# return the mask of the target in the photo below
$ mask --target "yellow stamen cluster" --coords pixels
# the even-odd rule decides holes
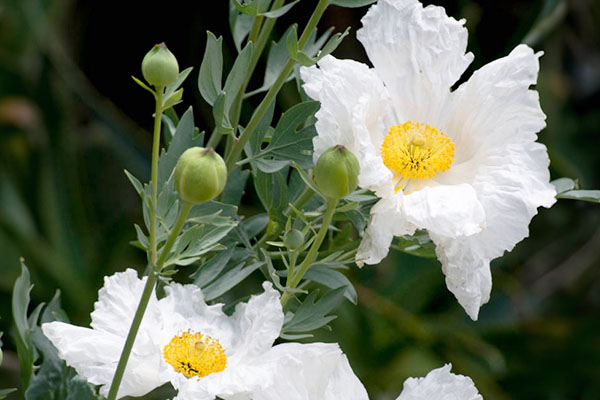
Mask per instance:
[[[403,124],[392,126],[384,140],[381,148],[384,164],[391,170],[404,178],[413,179],[428,179],[434,177],[436,172],[448,170],[454,156],[455,145],[446,134],[427,124],[408,121]]]
[[[173,337],[169,343],[163,349],[163,356],[166,362],[172,366],[177,371],[183,373],[186,377],[190,378],[195,376],[200,377],[204,377],[212,373],[223,371],[226,367],[227,359],[224,350],[218,341],[207,335],[197,332],[187,331]]]

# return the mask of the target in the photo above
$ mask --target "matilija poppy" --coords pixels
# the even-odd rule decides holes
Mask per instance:
[[[300,344],[294,343],[272,344],[279,336],[284,320],[279,294],[269,282],[264,282],[264,293],[250,297],[248,303],[239,303],[231,317],[222,312],[222,304],[207,305],[198,286],[172,283],[165,287],[166,296],[158,300],[153,292],[134,345],[117,397],[141,396],[168,382],[178,390],[177,400],[211,400],[216,398],[242,400],[271,400],[273,393],[286,393],[285,398],[296,400],[334,400],[336,392],[347,393],[350,400],[369,400],[364,387],[352,371],[347,359],[337,344],[323,343]],[[101,394],[107,395],[126,337],[145,283],[146,278],[138,279],[136,271],[129,269],[106,278],[91,316],[91,329],[60,322],[42,324],[42,330],[58,350],[59,356],[92,384],[99,385]]]
[[[402,392],[396,400],[430,400],[434,399],[439,400],[483,400],[472,380],[466,376],[451,373],[451,363],[444,366],[433,370],[428,373],[426,377],[420,378],[408,378],[404,383],[404,387]]]
[[[376,264],[386,256],[394,236],[409,235],[420,229],[426,229],[435,245],[448,288],[473,320],[477,319],[480,307],[489,300],[491,289],[490,261],[500,256],[528,235],[528,226],[539,206],[550,207],[555,201],[555,189],[549,182],[549,160],[545,146],[536,142],[537,134],[545,125],[545,116],[540,107],[538,93],[530,88],[536,81],[539,68],[538,55],[526,45],[519,45],[507,56],[487,64],[453,91],[453,87],[474,57],[466,52],[467,32],[463,22],[447,16],[442,6],[424,6],[416,0],[381,0],[372,6],[362,20],[363,27],[356,33],[374,67],[350,60],[341,60],[327,55],[316,66],[300,69],[307,95],[321,102],[316,125],[318,135],[313,140],[315,160],[332,145],[344,145],[356,155],[360,165],[359,186],[373,191],[380,199],[371,210],[370,221],[356,255],[357,264]]]

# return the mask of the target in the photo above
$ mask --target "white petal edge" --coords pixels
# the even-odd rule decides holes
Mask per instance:
[[[467,30],[463,26],[464,20],[459,21],[447,16],[443,7],[433,6],[423,7],[421,3],[415,0],[381,0],[372,6],[362,20],[363,26],[357,34],[377,72],[384,82],[392,98],[399,123],[410,120],[437,125],[442,115],[451,87],[459,78],[473,59],[473,53],[465,54],[468,35]]]
[[[254,400],[330,400],[337,399],[360,400],[369,400],[366,391],[350,367],[346,358],[337,344],[315,343],[308,344],[286,343],[273,347],[266,360],[273,365],[273,385],[255,394]]]
[[[58,350],[59,357],[64,360],[89,382],[95,385],[102,385],[100,389],[101,394],[107,396],[117,365],[125,338],[92,329],[80,327],[60,322],[50,322],[42,325],[42,331]],[[118,392],[118,398],[126,396],[141,396],[164,384],[166,381],[159,376],[160,356],[156,354],[154,347],[146,348],[136,343],[135,350],[131,356]]]
[[[545,146],[536,142],[536,133],[545,126],[545,116],[540,107],[538,93],[528,88],[535,83],[539,67],[538,55],[525,45],[519,45],[510,54],[483,67],[455,92],[455,111],[448,127],[457,135],[457,148],[468,149],[466,154],[456,156],[469,166],[470,176],[463,176],[465,169],[452,167],[448,172],[436,177],[436,181],[447,184],[469,181],[476,193],[486,215],[485,227],[479,233],[466,237],[454,238],[433,232],[431,236],[436,244],[436,250],[446,277],[447,286],[472,319],[477,319],[480,306],[488,301],[491,287],[490,261],[513,249],[516,244],[528,236],[528,225],[540,206],[549,207],[555,203],[555,189],[549,182],[549,159]]]
[[[280,295],[278,291],[273,288],[271,282],[263,282],[264,293],[252,296],[247,303],[242,303],[238,304],[232,317],[236,328],[236,335],[243,340],[237,345],[241,348],[237,352],[248,358],[259,357],[273,346],[274,341],[279,337],[284,320],[284,316],[280,300]]]
[[[429,372],[426,377],[420,378],[408,378],[404,383],[404,387],[402,392],[396,400],[429,400],[433,399],[440,400],[483,400],[472,380],[466,376],[451,373],[451,364],[447,364],[442,367]]]

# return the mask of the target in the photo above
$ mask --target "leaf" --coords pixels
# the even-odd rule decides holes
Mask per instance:
[[[237,205],[239,204],[244,193],[244,191],[250,172],[249,170],[244,170],[240,168],[236,168],[228,174],[226,185],[223,191],[222,198],[222,202],[230,204]]]
[[[330,4],[335,5],[342,7],[350,8],[354,8],[366,6],[371,4],[377,1],[378,0],[332,0]]]
[[[291,163],[287,160],[281,160],[269,159],[262,158],[254,161],[256,167],[263,172],[268,173],[272,173],[280,170]]]
[[[295,130],[319,109],[319,102],[308,101],[295,105],[283,114],[278,123],[273,134],[271,141],[267,147],[252,158],[262,158],[269,156],[279,160],[294,161],[302,168],[309,168],[313,166],[312,155],[312,140],[316,133],[314,126],[309,126],[298,131]]]
[[[195,278],[193,283],[201,288],[205,287],[213,281],[223,270],[233,255],[235,248],[231,246],[230,248],[217,253],[208,261],[197,269],[191,276]]]
[[[69,380],[68,385],[68,395],[65,400],[84,400],[88,399],[93,400],[97,400],[99,397],[95,394],[94,390],[88,382],[82,377],[78,375],[75,375]]]
[[[229,111],[243,84],[246,78],[249,68],[252,56],[253,49],[253,45],[250,41],[239,54],[226,80],[223,90],[225,93],[225,111],[227,115],[229,115]]]
[[[600,203],[600,190],[570,190],[557,195],[556,197],[560,199],[568,199],[579,200],[597,203]]]
[[[557,194],[562,194],[561,193],[579,188],[578,182],[577,181],[570,178],[567,178],[563,177],[550,182],[553,186],[554,185],[557,192]]]
[[[215,127],[218,132],[224,134],[231,134],[234,130],[229,119],[228,114],[225,103],[227,95],[223,90],[217,98],[213,107],[213,115],[215,123]]]
[[[188,265],[198,260],[200,256],[212,250],[214,250],[218,243],[237,223],[232,220],[229,225],[218,226],[208,225],[195,225],[184,232],[176,241],[171,255],[163,266],[174,265]]]
[[[258,196],[270,216],[280,213],[286,208],[289,202],[287,185],[285,179],[286,174],[285,174],[280,171],[270,174],[265,173],[261,171],[256,171],[254,178],[254,185]]]
[[[222,90],[221,85],[223,64],[222,47],[222,37],[216,38],[211,32],[207,31],[207,42],[204,55],[200,68],[198,80],[198,88],[203,98],[212,106],[217,97]]]
[[[348,35],[350,28],[346,28],[346,30],[342,33],[337,33],[330,38],[323,48],[319,51],[317,59],[318,60],[322,59],[325,56],[331,53],[337,48],[344,38]]]
[[[248,35],[253,26],[254,18],[253,16],[244,14],[239,12],[235,6],[232,0],[230,0],[229,23],[235,46],[238,53],[241,49],[241,44]]]
[[[282,16],[290,10],[293,6],[299,2],[299,0],[296,0],[275,10],[269,11],[270,12],[265,12],[258,14],[269,18],[277,18]]]
[[[143,186],[141,182],[134,176],[126,170],[124,170],[124,172],[136,191],[137,193],[141,195],[143,191]]]
[[[211,301],[220,296],[238,284],[247,277],[264,263],[263,261],[259,261],[245,267],[245,262],[240,263],[217,279],[203,290],[203,292],[207,301]]]
[[[332,289],[345,288],[344,295],[348,300],[357,305],[357,294],[355,288],[347,277],[341,272],[329,267],[322,265],[313,265],[307,272],[303,278],[309,280],[319,283]]]
[[[27,317],[27,311],[30,300],[30,293],[33,286],[30,281],[30,274],[23,260],[21,260],[21,275],[17,279],[13,288],[12,303],[12,308],[13,318],[16,328],[16,332],[14,338],[18,353],[23,388],[27,388],[32,375],[33,370],[34,356],[33,347],[30,341],[30,337],[31,329]]]
[[[181,88],[169,96],[171,97],[166,98],[164,102],[163,103],[163,109],[168,109],[180,103],[182,99],[183,93],[183,88]]]
[[[408,235],[401,236],[396,238],[395,243],[391,246],[395,249],[415,256],[427,258],[436,258],[435,247],[428,234],[421,231],[419,231],[412,236]]]
[[[561,199],[566,199],[579,200],[591,202],[600,203],[600,190],[579,190],[579,185],[578,181],[568,178],[560,178],[549,183],[553,184],[557,192],[556,198]]]
[[[256,94],[268,90],[275,82],[283,69],[289,58],[289,54],[287,48],[287,42],[289,35],[296,34],[296,26],[292,24],[286,31],[278,42],[272,44],[268,52],[267,61],[263,83],[261,87],[248,94],[249,95]],[[290,73],[290,76],[286,78],[286,82],[293,77]]]
[[[237,10],[244,14],[253,16],[257,15],[261,15],[265,12],[268,7],[270,0],[258,0],[248,1],[243,4],[236,0],[232,0],[233,4]]]
[[[173,96],[177,92],[183,93],[183,89],[178,89],[189,75],[193,68],[194,67],[189,67],[179,73],[175,81],[168,85],[165,89],[163,107],[163,109],[169,109],[173,104],[169,105],[167,104]],[[181,94],[177,96],[180,98],[176,101],[181,101]]]
[[[270,105],[264,115],[261,119],[253,135],[251,136],[246,148],[248,156],[251,156],[260,152],[263,141],[268,132],[273,129],[270,126],[273,118],[275,105],[275,101],[272,101]]]
[[[15,388],[10,388],[8,389],[0,389],[0,399],[2,399],[6,398],[9,394],[14,392],[18,390]]]
[[[340,302],[344,296],[345,290],[344,286],[329,292],[316,301],[318,291],[314,291],[309,294],[298,308],[291,319],[285,323],[282,329],[282,333],[287,334],[293,334],[309,332],[324,326],[332,320],[336,318],[335,316],[327,316]]]
[[[286,47],[288,52],[288,56],[293,59],[295,59],[297,53],[300,51],[299,46],[297,32],[297,25],[293,25],[289,28],[290,32],[286,37]]]
[[[314,192],[318,194],[323,198],[326,199],[326,197],[320,190],[314,182],[311,176],[295,162],[292,162],[292,165],[296,170],[304,183]]]
[[[155,91],[148,86],[139,79],[134,76],[132,76],[132,78],[136,84],[137,84],[144,89],[155,95]]]
[[[269,220],[268,215],[264,213],[260,213],[262,214],[257,214],[242,221],[240,225],[241,227],[249,238],[253,238],[261,232],[267,227]]]
[[[75,376],[75,371],[71,368],[67,367],[64,361],[58,357],[57,351],[51,342],[47,339],[38,326],[33,326],[31,337],[32,341],[42,358],[42,362],[25,393],[25,400],[58,400],[67,399],[78,400],[97,399],[93,388],[83,378]],[[67,322],[67,317],[60,304],[60,293],[58,290],[42,314],[41,323],[56,321]]]
[[[40,324],[55,321],[65,322],[69,322],[68,317],[65,312],[62,308],[60,299],[61,293],[59,289],[57,289],[52,299],[48,304],[44,310],[41,317]]]

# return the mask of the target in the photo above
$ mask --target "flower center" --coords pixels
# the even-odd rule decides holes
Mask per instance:
[[[448,170],[453,160],[455,147],[453,142],[446,134],[427,124],[408,121],[403,124],[392,126],[384,140],[381,148],[384,164],[391,170],[405,178],[412,179],[428,179],[434,177],[436,172]]]
[[[173,337],[169,343],[163,349],[163,356],[166,362],[172,366],[177,371],[183,373],[186,377],[190,378],[195,376],[200,377],[204,377],[212,373],[223,371],[226,367],[227,359],[224,350],[218,341],[207,335],[197,332],[187,331]]]

